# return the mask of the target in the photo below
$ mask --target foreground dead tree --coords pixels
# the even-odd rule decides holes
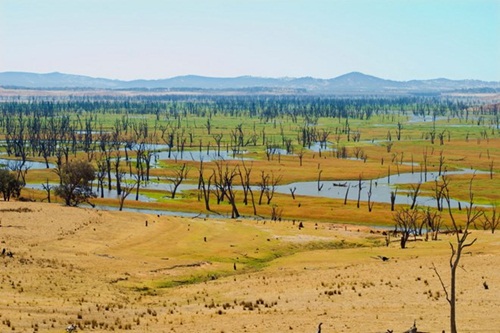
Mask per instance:
[[[446,296],[446,299],[450,306],[450,333],[457,333],[456,316],[456,272],[464,249],[471,246],[476,242],[477,238],[475,238],[471,241],[467,240],[471,233],[469,229],[475,222],[479,218],[483,215],[483,212],[475,208],[473,199],[472,184],[474,177],[471,178],[469,185],[469,204],[466,208],[465,220],[462,226],[459,222],[458,222],[451,207],[451,200],[448,185],[444,189],[444,197],[448,207],[448,212],[452,223],[451,227],[455,236],[456,244],[450,242],[451,252],[449,261],[450,271],[450,284],[449,289],[445,286],[444,282],[436,267],[433,265],[434,270],[439,279]]]

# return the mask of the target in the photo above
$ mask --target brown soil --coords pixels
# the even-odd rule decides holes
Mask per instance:
[[[257,253],[250,240],[243,244],[238,243],[239,238],[230,239],[225,233],[237,235],[241,230],[255,238],[268,237],[256,245],[262,247],[276,242],[299,244],[341,239],[357,242],[369,239],[383,239],[379,232],[357,227],[320,223],[317,229],[311,221],[302,231],[291,224],[248,221],[190,219],[63,207],[55,204],[0,202],[0,249],[13,252],[13,257],[0,256],[0,332],[62,332],[70,322],[80,326],[79,331],[198,332],[315,332],[318,323],[323,322],[323,332],[385,332],[388,328],[400,333],[409,328],[415,319],[420,332],[449,332],[449,307],[438,279],[432,268],[433,263],[449,285],[449,241],[453,236],[442,235],[437,242],[420,240],[410,243],[408,249],[400,250],[396,239],[387,247],[369,247],[302,251],[275,259],[261,270],[251,270],[238,263],[237,269],[227,276],[214,276],[214,280],[169,288],[158,288],[158,281],[208,272],[233,270],[233,261],[215,261],[203,255],[204,251],[218,253],[223,257],[240,251],[241,256]],[[463,256],[458,274],[457,311],[459,332],[499,332],[500,322],[500,241],[497,234],[474,230],[472,235],[477,241]],[[210,235],[208,242],[197,239],[204,233]],[[377,256],[387,256],[389,260],[383,261]]]

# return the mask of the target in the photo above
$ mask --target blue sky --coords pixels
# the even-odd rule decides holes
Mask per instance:
[[[141,78],[156,79],[190,74],[224,77],[247,75],[270,77],[304,77],[330,78],[354,71],[394,80],[426,79],[443,77],[454,79],[476,79],[500,81],[500,0],[197,0],[0,0],[0,71],[60,72],[128,80]]]

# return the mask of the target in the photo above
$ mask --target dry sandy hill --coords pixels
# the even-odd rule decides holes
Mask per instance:
[[[0,332],[62,332],[70,322],[79,325],[79,331],[198,332],[315,332],[318,323],[323,322],[323,332],[384,332],[388,329],[403,333],[416,319],[419,330],[427,332],[448,331],[448,305],[436,274],[431,268],[433,262],[448,282],[449,236],[443,235],[436,242],[416,241],[404,250],[399,249],[397,239],[388,247],[374,245],[383,240],[381,235],[352,226],[306,223],[302,231],[290,222],[274,223],[262,221],[207,220],[170,217],[63,207],[55,204],[0,202],[0,247],[14,255],[0,257]],[[497,234],[473,231],[477,241],[463,257],[458,275],[458,325],[460,332],[500,332],[500,240]],[[372,245],[343,249],[320,245],[341,241]],[[186,283],[204,276],[214,278],[196,283]],[[278,250],[283,252],[269,260],[269,255]],[[288,255],[282,248],[298,250]],[[378,255],[390,257],[388,261],[378,259]],[[264,264],[256,269],[260,260]]]

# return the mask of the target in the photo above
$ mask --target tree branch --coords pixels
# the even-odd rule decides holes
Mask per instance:
[[[432,264],[433,270],[435,271],[436,275],[437,275],[442,287],[442,288],[445,293],[446,299],[451,305],[451,298],[450,300],[449,295],[446,286],[444,284],[443,280],[440,275],[437,269],[434,264],[433,262]]]

